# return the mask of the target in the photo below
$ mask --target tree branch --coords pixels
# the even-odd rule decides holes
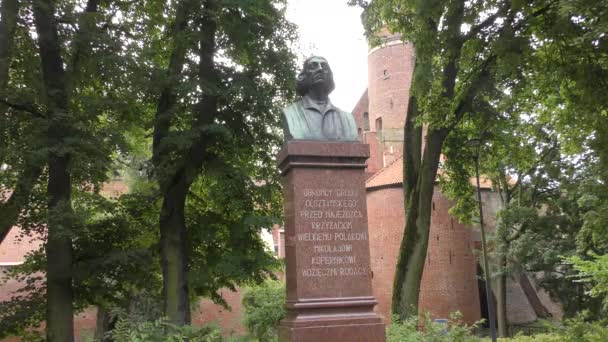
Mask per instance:
[[[166,71],[167,75],[166,82],[163,86],[161,92],[158,102],[154,121],[153,140],[153,144],[152,149],[153,153],[152,160],[155,168],[161,167],[162,162],[161,158],[163,155],[163,146],[162,142],[168,135],[174,110],[177,102],[177,97],[175,93],[175,86],[184,66],[186,51],[186,45],[184,41],[184,34],[187,29],[188,23],[190,16],[190,5],[188,0],[183,0],[179,2],[177,9],[174,26],[172,30],[173,36],[173,50],[170,57],[169,65]],[[162,189],[166,180],[159,180]]]
[[[66,76],[67,80],[66,84],[67,92],[70,95],[73,90],[80,71],[80,67],[84,52],[85,49],[90,42],[91,32],[95,26],[94,22],[89,18],[87,16],[97,12],[100,0],[88,0],[84,13],[81,13],[78,19],[79,29],[75,36],[74,43],[73,53],[71,57],[70,67]]]
[[[510,190],[511,193],[515,192],[517,188],[521,185],[522,179],[526,176],[530,175],[537,170],[537,169],[539,165],[549,154],[557,149],[557,141],[555,141],[553,145],[551,147],[544,151],[544,152],[533,165],[533,166],[528,169],[524,174],[523,172],[523,176],[518,177],[518,179],[515,184]]]
[[[465,41],[470,39],[487,27],[491,25],[498,17],[505,14],[508,10],[510,6],[507,0],[496,12],[478,24],[472,27],[470,31],[463,37]]]
[[[42,168],[36,165],[31,161],[27,161],[23,170],[20,174],[17,183],[13,192],[10,196],[4,203],[0,203],[0,245],[9,232],[12,227],[16,224],[23,207],[27,204],[32,190],[42,172]]]
[[[0,99],[0,103],[1,103],[7,106],[16,110],[23,111],[31,114],[38,118],[46,118],[46,115],[45,115],[40,111],[33,107],[32,105],[20,104],[13,103],[3,99]]]

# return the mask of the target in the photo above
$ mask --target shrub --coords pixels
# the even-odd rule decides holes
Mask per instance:
[[[560,342],[564,341],[563,337],[555,334],[548,334],[544,333],[542,334],[538,334],[530,336],[517,335],[512,338],[499,338],[498,341],[503,342]]]
[[[178,326],[170,323],[163,319],[153,321],[139,322],[135,322],[125,319],[119,319],[115,327],[112,331],[112,337],[114,341],[129,342],[180,342],[184,341],[195,342],[223,342],[224,340],[218,327],[209,325],[199,328],[188,325],[182,326]]]
[[[551,333],[546,333],[529,336],[525,336],[517,335],[512,338],[498,339],[502,342],[599,342],[608,341],[608,327],[605,321],[600,321],[588,322],[583,319],[583,315],[580,315],[573,319],[566,320],[563,326],[555,327],[553,328]]]
[[[457,312],[452,314],[446,325],[434,322],[429,315],[423,316],[422,320],[417,317],[410,318],[404,321],[400,321],[394,315],[391,325],[387,327],[387,342],[457,342],[482,341],[471,334],[476,325],[470,326],[461,323],[461,314]],[[425,328],[418,332],[417,327],[420,322]]]
[[[244,324],[252,336],[260,341],[269,342],[277,340],[277,330],[279,322],[285,315],[284,302],[285,304],[285,289],[284,284],[278,281],[266,281],[260,285],[254,286],[247,289],[244,293],[242,301],[244,309]]]
[[[570,342],[601,342],[608,341],[608,328],[606,320],[600,321],[588,322],[584,320],[582,315],[572,319],[566,320],[564,328],[558,331],[562,338],[561,341]]]

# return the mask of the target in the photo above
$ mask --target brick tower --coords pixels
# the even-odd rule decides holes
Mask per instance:
[[[380,34],[382,44],[369,50],[368,58],[368,89],[353,111],[362,140],[370,145],[373,154],[368,162],[367,198],[371,263],[374,294],[379,303],[376,310],[388,320],[390,316],[393,281],[399,247],[403,234],[405,220],[404,216],[402,183],[403,179],[402,157],[403,147],[403,129],[406,116],[413,69],[414,48],[411,44],[401,41],[399,36],[385,31]],[[433,318],[448,318],[450,312],[461,311],[465,322],[472,323],[481,318],[477,277],[477,262],[474,253],[476,235],[473,229],[460,224],[447,213],[452,204],[436,188],[434,193],[429,246],[422,280],[419,304],[421,310],[430,312]]]

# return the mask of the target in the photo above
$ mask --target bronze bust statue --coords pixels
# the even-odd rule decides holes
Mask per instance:
[[[351,113],[340,110],[331,103],[328,96],[335,87],[332,72],[325,58],[317,56],[306,59],[302,70],[297,78],[296,93],[301,96],[300,100],[283,109],[285,140],[310,140],[333,141],[358,141],[356,123]]]

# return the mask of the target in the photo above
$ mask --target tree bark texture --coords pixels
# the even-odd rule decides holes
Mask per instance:
[[[0,7],[0,12],[1,16],[0,25],[0,98],[5,99],[7,94],[6,90],[8,83],[8,75],[12,57],[12,49],[14,42],[14,35],[16,27],[18,14],[19,4],[18,0],[2,0]],[[5,157],[6,142],[5,144],[6,119],[0,118],[0,166],[3,162]],[[4,104],[0,104],[0,117],[5,115],[6,107]],[[5,235],[3,227],[0,227],[0,235]]]
[[[178,175],[178,182],[170,187],[163,195],[163,201],[160,219],[160,242],[163,277],[164,312],[170,321],[175,324],[182,325],[190,323],[189,297],[188,279],[187,230],[185,222],[185,202],[188,189],[184,175]]]
[[[162,90],[159,98],[155,115],[153,139],[153,160],[156,168],[160,166],[162,153],[166,152],[162,147],[161,141],[168,136],[171,120],[174,115],[177,99],[176,90],[177,82],[182,72],[185,60],[187,47],[184,38],[188,23],[190,9],[188,0],[182,0],[179,4],[176,13],[175,23],[172,32],[173,46],[166,75],[166,82]],[[161,181],[161,190],[164,187]]]
[[[47,341],[73,341],[73,300],[72,277],[72,241],[71,175],[69,169],[70,155],[61,151],[65,143],[65,137],[69,135],[70,118],[68,108],[68,101],[65,86],[65,75],[54,15],[54,2],[50,0],[35,0],[34,5],[34,15],[37,32],[43,79],[45,87],[49,121],[47,134],[49,151],[48,160],[49,173],[47,190],[49,198],[48,203],[49,218],[48,222],[46,250],[47,266],[46,274],[47,282],[47,300],[46,331]]]

